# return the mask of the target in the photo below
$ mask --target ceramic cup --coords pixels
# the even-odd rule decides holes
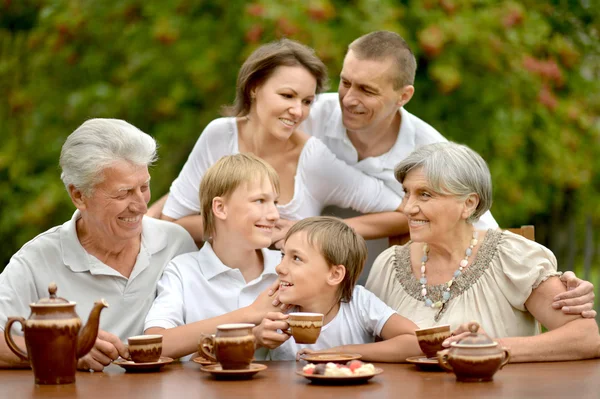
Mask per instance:
[[[320,313],[295,312],[297,313],[290,313],[287,321],[290,328],[284,332],[293,336],[296,343],[301,344],[312,344],[316,342],[320,334],[321,329],[323,325],[323,321],[324,315]]]
[[[442,345],[443,341],[451,336],[450,325],[442,325],[440,326],[415,330],[416,336],[420,347],[426,357],[431,358],[436,357],[437,352],[445,349]]]
[[[255,347],[255,339],[252,330],[255,324],[243,324],[226,324],[217,326],[217,331],[215,335],[203,335],[200,340],[199,345],[202,355],[208,359],[220,363],[223,370],[238,370],[249,369],[251,363],[253,359]]]
[[[163,335],[141,335],[139,336],[133,336],[128,338],[128,347],[131,359],[136,363],[146,363],[157,362],[160,358],[162,351],[162,343]]]

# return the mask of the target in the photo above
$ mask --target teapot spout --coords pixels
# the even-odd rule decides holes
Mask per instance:
[[[80,358],[87,354],[93,347],[95,343],[98,334],[100,313],[103,308],[108,307],[108,305],[104,299],[100,299],[102,300],[95,302],[94,306],[91,311],[86,325],[82,328],[78,335],[77,346],[77,358]]]

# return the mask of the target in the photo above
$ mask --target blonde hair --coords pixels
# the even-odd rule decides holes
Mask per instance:
[[[214,217],[212,210],[212,205],[214,197],[226,197],[241,185],[245,183],[250,183],[259,178],[268,178],[277,194],[280,192],[280,186],[278,174],[268,163],[251,153],[241,153],[233,155],[224,156],[207,170],[201,182],[200,186],[199,195],[204,235],[205,239],[211,237],[216,233]]]
[[[328,216],[318,216],[304,219],[294,224],[286,234],[285,241],[298,232],[306,232],[308,243],[319,251],[330,266],[337,265],[345,265],[346,273],[339,290],[339,301],[349,302],[352,297],[352,292],[363,269],[367,258],[367,248],[365,240],[339,218]]]

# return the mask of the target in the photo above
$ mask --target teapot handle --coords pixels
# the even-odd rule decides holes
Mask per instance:
[[[509,362],[510,358],[510,353],[507,348],[502,348],[505,356],[499,368],[500,369],[501,369]]]
[[[452,372],[453,372],[453,370],[451,366],[447,361],[449,349],[445,349],[447,350],[438,351],[437,354],[438,361],[441,367],[447,371]]]
[[[444,349],[443,351],[439,351],[437,354],[438,362],[443,369],[447,371],[454,372],[454,371],[448,362],[448,353],[451,349]]]
[[[4,332],[4,336],[10,350],[21,359],[25,361],[29,361],[28,354],[17,346],[12,337],[11,332],[12,323],[19,322],[21,325],[22,332],[25,324],[25,319],[22,317],[9,317]]]
[[[215,337],[211,335],[205,335],[203,334],[200,339],[199,344],[199,349],[203,352],[199,354],[214,362],[218,362],[214,354]]]

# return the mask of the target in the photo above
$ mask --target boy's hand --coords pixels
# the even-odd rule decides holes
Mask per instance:
[[[302,360],[302,356],[307,354],[311,354],[317,352],[317,351],[305,348],[299,350],[296,355],[296,361],[298,361]]]
[[[278,332],[277,330],[287,330],[289,326],[286,320],[289,316],[280,312],[269,312],[259,325],[253,328],[253,333],[256,340],[257,347],[265,347],[270,349],[274,349],[278,347],[290,338],[288,334]]]
[[[277,298],[277,292],[279,288],[279,280],[278,280],[259,295],[255,301],[249,306],[254,316],[253,317],[255,323],[257,324],[261,322],[263,318],[265,318],[269,312],[277,312],[286,310],[291,306],[287,305],[281,304]]]

